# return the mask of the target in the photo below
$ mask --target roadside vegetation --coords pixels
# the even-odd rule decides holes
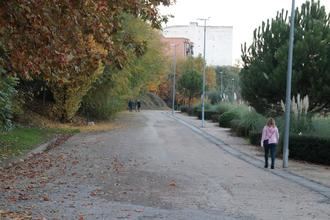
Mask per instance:
[[[277,13],[276,17],[263,22],[260,27],[256,28],[253,34],[253,41],[251,45],[242,44],[242,68],[222,67],[216,67],[217,84],[214,89],[207,93],[208,97],[205,107],[205,119],[217,122],[221,127],[230,128],[236,135],[248,138],[252,144],[260,145],[261,131],[268,117],[274,117],[279,128],[282,138],[284,134],[285,88],[286,79],[289,21],[288,11],[282,10]],[[297,8],[295,24],[296,29],[295,36],[292,88],[292,96],[289,149],[291,158],[330,165],[330,121],[329,112],[330,78],[328,53],[330,50],[330,46],[327,42],[330,37],[330,17],[319,1],[312,0],[305,3],[299,8]],[[181,107],[181,111],[201,118],[201,105],[195,102],[193,107],[186,105]],[[278,154],[282,154],[282,141],[278,148]]]
[[[70,135],[78,132],[78,130],[72,129],[63,129],[49,128],[23,127],[17,126],[9,132],[0,132],[0,142],[1,146],[0,151],[0,161],[9,158],[9,157],[21,155],[39,145],[48,141],[57,136],[65,134]]]
[[[157,87],[161,79],[167,70],[167,58],[162,54],[163,45],[160,39],[159,29],[163,23],[167,21],[167,17],[159,14],[157,6],[161,5],[168,6],[174,2],[170,0],[156,0],[151,3],[137,0],[129,1],[125,0],[116,2],[104,1],[36,1],[0,1],[0,145],[0,154],[17,154],[40,144],[59,134],[65,134],[80,131],[95,131],[111,129],[118,126],[108,121],[118,112],[126,109],[128,99],[135,99],[148,92],[149,86]],[[88,121],[99,121],[93,126],[88,126]]]
[[[297,122],[302,130],[296,130],[296,126],[291,126],[290,135],[290,156],[291,158],[330,165],[330,152],[329,148],[330,144],[330,138],[329,134],[330,128],[330,117],[322,117],[318,116],[316,117],[310,118],[308,124],[304,122]],[[249,139],[250,143],[260,147],[261,132],[264,125],[266,124],[267,118],[261,114],[257,113],[254,109],[245,104],[241,104],[226,102],[222,102],[216,105],[206,104],[205,107],[205,120],[211,120],[218,123],[220,127],[229,128],[235,135]],[[184,112],[192,116],[195,116],[201,119],[201,105],[198,104],[192,107],[186,106],[181,107],[181,112]],[[284,124],[284,116],[278,116],[274,118],[280,131],[281,141],[277,149],[279,155],[282,153]]]

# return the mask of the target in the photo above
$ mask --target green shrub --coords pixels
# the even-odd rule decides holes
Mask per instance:
[[[192,110],[189,115],[193,115],[194,116],[199,117],[199,115],[202,110],[202,105],[200,104],[196,105],[192,108]],[[205,112],[209,110],[211,108],[211,104],[207,103],[205,103],[204,106],[204,110]]]
[[[249,134],[249,140],[252,145],[255,145],[260,146],[261,137],[262,135],[261,131],[251,131]]]
[[[229,111],[224,113],[220,115],[219,120],[219,126],[221,127],[230,128],[230,124],[232,120],[237,119],[239,119],[240,116],[238,111],[232,110],[233,111]]]
[[[219,118],[219,126],[222,127],[230,127],[230,122],[235,119],[239,120],[240,119],[246,114],[250,111],[248,107],[249,106],[244,105],[227,105],[227,107],[229,106],[229,108],[230,110],[223,113]]]
[[[220,115],[231,110],[232,110],[238,106],[235,105],[230,103],[222,102],[220,104],[215,106],[216,110]]]
[[[316,117],[312,119],[312,124],[313,130],[309,132],[311,135],[316,136],[325,137],[329,137],[330,135],[330,117]]]
[[[194,112],[201,111],[202,109],[202,104],[198,104],[198,105],[193,106]],[[212,106],[211,104],[207,103],[206,104],[205,102],[204,107],[205,112],[206,110],[210,110]]]
[[[205,110],[204,113],[204,119],[207,120],[212,120],[212,116],[215,115],[217,115],[217,112],[209,110]],[[202,117],[202,111],[198,110],[197,113],[198,113],[198,117],[201,121]]]
[[[180,109],[181,112],[186,113],[188,112],[189,107],[187,106],[181,106]]]
[[[236,131],[237,131],[239,136],[249,136],[249,132],[252,131],[261,131],[264,126],[266,122],[266,118],[254,110],[250,110],[250,111],[242,113],[240,119],[238,123],[238,125],[236,125]]]
[[[212,90],[208,92],[207,93],[208,100],[210,100],[210,103],[213,105],[220,102],[221,100],[220,91],[214,90]]]
[[[306,135],[299,135],[291,134],[289,142],[289,157],[295,159],[316,163],[324,164],[326,165],[330,165],[330,137],[321,137]],[[249,139],[251,144],[259,146],[261,138],[261,131],[251,131],[249,135]],[[280,143],[277,147],[277,155],[281,154],[282,148]]]
[[[330,137],[322,137],[301,135],[290,135],[289,148],[289,154],[290,158],[292,158],[311,162],[324,164],[329,165],[330,165]]]
[[[230,126],[232,131],[235,132],[236,135],[242,137],[248,137],[251,130],[248,126],[247,128],[244,124],[242,124],[241,120],[235,119],[230,122]]]
[[[219,120],[220,114],[216,113],[218,114],[213,114],[211,117],[212,122],[219,122]]]
[[[1,75],[3,74],[5,70],[0,66],[0,130],[10,130],[12,127],[12,120],[11,120],[13,116],[13,103],[16,92],[15,86],[17,85],[17,79],[12,77],[8,77]]]

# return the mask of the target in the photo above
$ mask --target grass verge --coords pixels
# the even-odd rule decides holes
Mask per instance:
[[[17,127],[9,132],[0,132],[0,161],[11,157],[16,156],[23,154],[28,151],[43,143],[44,143],[53,138],[57,135],[64,134],[74,134],[80,131],[76,129],[69,129],[47,128],[23,127]]]

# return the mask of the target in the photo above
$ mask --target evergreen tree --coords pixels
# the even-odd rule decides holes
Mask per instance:
[[[246,100],[260,112],[265,113],[272,109],[280,111],[280,101],[285,99],[289,33],[289,17],[287,11],[281,10],[274,19],[268,20],[255,30],[253,34],[253,43],[247,48],[246,43],[242,47],[242,52],[243,68],[240,73],[242,96]],[[330,104],[330,73],[329,68],[330,62],[329,58],[330,54],[330,17],[326,12],[324,6],[321,6],[319,1],[312,1],[303,4],[300,9],[296,8],[295,27],[294,56],[293,64],[292,95],[301,94],[303,97],[308,95],[310,99],[310,111],[316,112],[329,110]]]

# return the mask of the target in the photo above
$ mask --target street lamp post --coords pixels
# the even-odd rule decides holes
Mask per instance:
[[[202,94],[202,126],[204,129],[204,124],[205,108],[205,81],[206,65],[206,21],[210,19],[208,18],[201,18],[197,20],[205,21],[204,22],[204,46],[203,57],[204,61],[203,72],[203,77]]]
[[[220,88],[221,98],[221,102],[223,99],[223,71],[220,71]]]
[[[175,107],[175,101],[176,85],[176,44],[172,45],[174,47],[173,60],[173,87],[172,91],[173,89],[172,98],[172,115],[174,115]]]
[[[289,149],[288,150],[289,143],[289,139],[290,121],[291,101],[291,88],[292,68],[293,50],[294,36],[294,32],[295,12],[295,0],[292,0],[291,22],[290,31],[288,58],[287,80],[286,89],[286,95],[285,116],[285,132],[284,136],[283,155],[283,168],[287,168],[288,167],[288,163]]]
[[[235,80],[236,79],[232,78],[232,101],[234,104],[235,100]]]

